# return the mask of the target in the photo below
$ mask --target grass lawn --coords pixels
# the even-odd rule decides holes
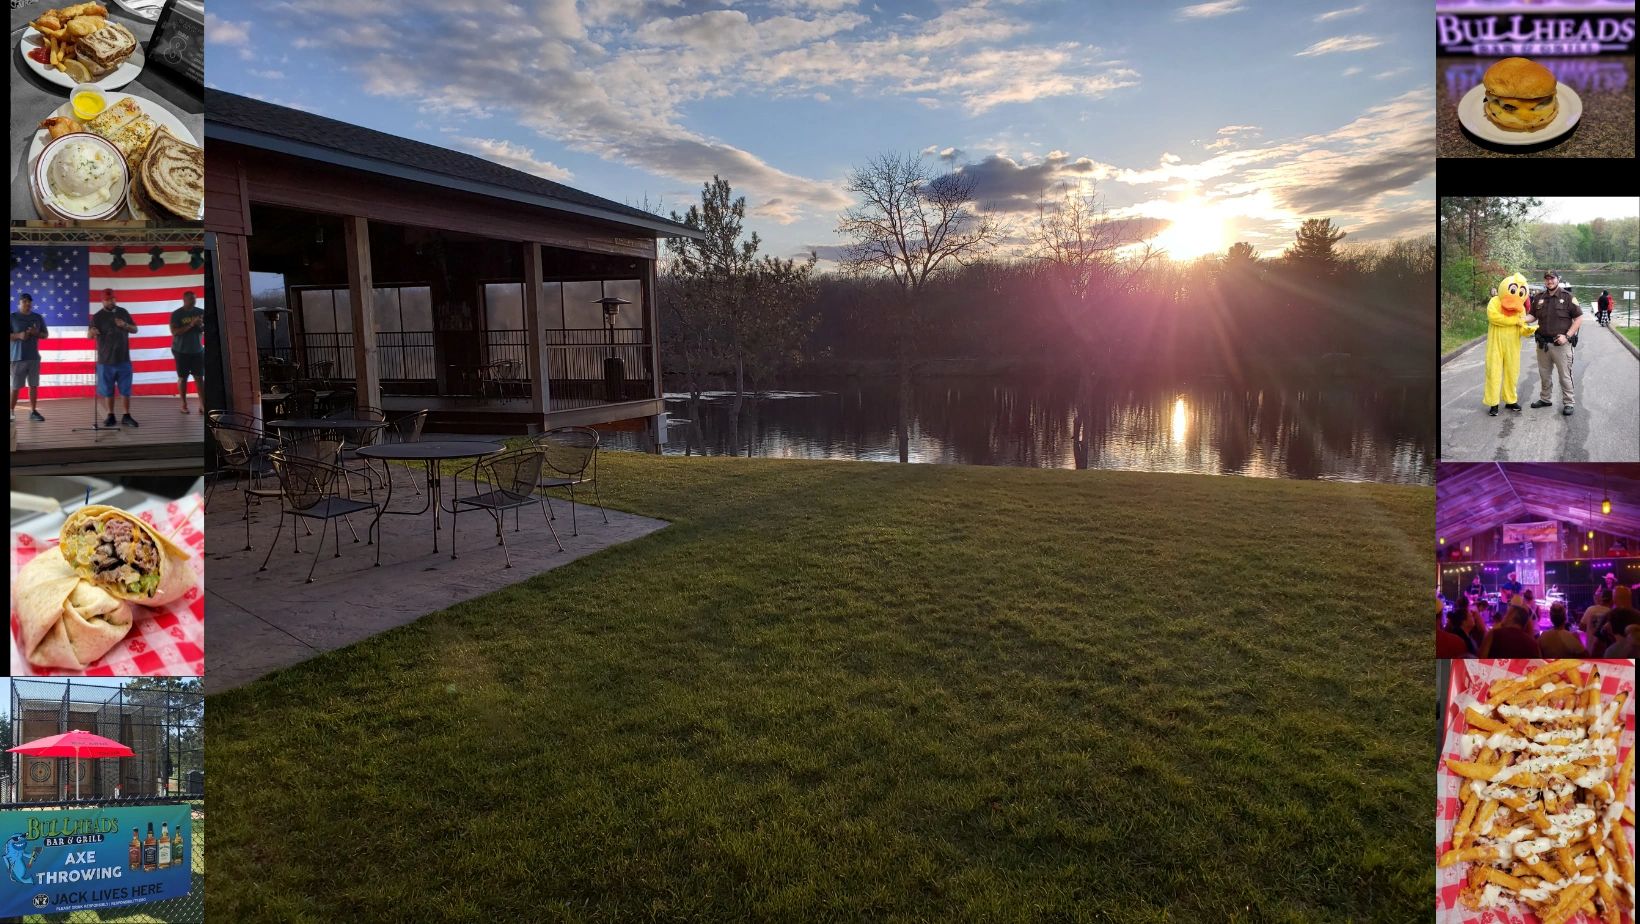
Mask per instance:
[[[191,875],[190,894],[185,898],[99,911],[85,910],[44,915],[29,915],[22,918],[23,924],[126,924],[203,924],[205,885],[205,816],[197,809],[190,821],[190,833],[188,853]]]
[[[1640,346],[1640,327],[1620,327],[1615,329],[1621,335],[1637,346]]]
[[[1427,632],[1432,489],[1111,472],[607,455],[602,462],[607,502],[673,522],[668,529],[208,699],[219,874],[211,889],[212,919],[240,921],[1077,920],[1108,922],[1400,922],[1427,918],[1433,895],[1434,671]]]
[[[1441,355],[1445,356],[1470,340],[1487,335],[1488,324],[1484,304],[1477,309],[1460,311],[1456,310],[1444,310],[1441,331]]]

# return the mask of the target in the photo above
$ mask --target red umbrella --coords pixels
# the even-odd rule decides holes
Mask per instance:
[[[31,756],[87,758],[132,757],[134,753],[131,748],[114,740],[80,730],[72,730],[65,733],[39,739],[9,749],[9,751]],[[76,801],[79,801],[79,774],[76,768]]]

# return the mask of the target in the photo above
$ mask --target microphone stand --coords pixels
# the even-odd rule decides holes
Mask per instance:
[[[94,370],[92,374],[91,419],[91,426],[82,428],[72,428],[70,432],[93,432],[99,434],[109,432],[118,432],[120,428],[116,425],[115,427],[108,427],[101,425],[98,413],[98,396],[97,392],[98,376],[96,372],[95,351],[95,346],[93,352],[93,360]],[[89,330],[94,333],[92,339],[96,341],[95,315]]]

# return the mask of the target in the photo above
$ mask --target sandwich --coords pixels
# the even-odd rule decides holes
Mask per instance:
[[[52,548],[36,556],[18,572],[14,589],[14,610],[21,637],[22,653],[31,665],[81,671],[92,665],[130,632],[133,620],[133,606],[87,581],[68,564],[59,548]]]
[[[199,220],[203,194],[204,163],[203,150],[178,138],[161,125],[151,136],[138,173],[140,179],[133,186],[140,185],[143,190],[137,195],[140,202],[156,206],[159,212],[152,217],[159,218],[168,213],[170,217],[190,221]]]
[[[104,26],[77,38],[75,45],[75,57],[87,67],[94,79],[102,76],[115,69],[137,50],[136,37],[124,26],[116,22],[107,22]]]
[[[68,565],[84,580],[117,599],[152,606],[161,606],[183,597],[197,585],[197,578],[184,549],[160,534],[142,519],[120,509],[105,505],[88,505],[80,508],[68,517],[61,529],[59,547]]]
[[[1529,132],[1541,130],[1554,120],[1558,112],[1556,78],[1547,68],[1526,58],[1512,57],[1500,60],[1489,67],[1482,78],[1485,91],[1484,113],[1491,122],[1508,131]]]
[[[113,143],[125,159],[133,174],[138,171],[141,156],[157,124],[131,97],[125,97],[88,122],[86,126],[89,130]]]

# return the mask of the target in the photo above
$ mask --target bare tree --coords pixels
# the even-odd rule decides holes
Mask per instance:
[[[902,337],[910,334],[909,326],[918,307],[916,297],[939,271],[973,262],[989,252],[1001,234],[996,220],[978,211],[973,200],[973,181],[960,173],[935,174],[921,156],[891,153],[878,156],[850,173],[846,189],[862,200],[845,211],[836,231],[848,239],[841,262],[853,272],[885,275],[894,281],[902,297]],[[902,352],[911,345],[904,342]]]
[[[945,270],[981,259],[995,246],[1002,232],[996,220],[976,208],[973,179],[960,173],[936,173],[921,155],[889,153],[878,156],[851,171],[846,187],[859,201],[844,212],[836,231],[847,239],[841,263],[853,273],[886,277],[894,282],[894,340],[900,380],[899,448],[901,461],[908,461],[909,417],[912,373],[911,356],[920,322],[920,298],[929,282]]]
[[[1066,184],[1057,188],[1058,197],[1041,202],[1035,223],[1026,231],[1031,251],[1045,282],[1062,292],[1063,321],[1084,339],[1086,360],[1079,383],[1076,418],[1073,433],[1073,452],[1078,469],[1087,467],[1094,437],[1096,357],[1102,355],[1092,347],[1096,340],[1106,341],[1118,336],[1096,316],[1095,294],[1102,304],[1120,304],[1133,283],[1156,256],[1153,247],[1144,240],[1144,225],[1133,221],[1110,218],[1095,190]]]
[[[1094,288],[1113,287],[1124,290],[1155,256],[1153,248],[1144,241],[1143,225],[1133,221],[1110,218],[1096,192],[1063,183],[1056,190],[1058,197],[1040,203],[1036,220],[1026,233],[1033,256],[1055,276],[1077,302],[1083,302]]]

